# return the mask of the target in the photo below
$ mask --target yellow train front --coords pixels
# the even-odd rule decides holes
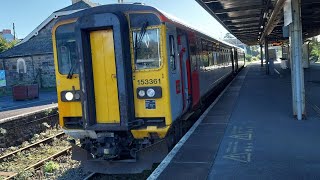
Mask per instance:
[[[60,124],[66,133],[76,139],[80,139],[80,144],[73,144],[73,158],[81,161],[89,171],[105,173],[136,173],[149,168],[155,162],[159,162],[167,154],[168,148],[176,141],[180,131],[179,119],[200,107],[201,101],[215,85],[237,70],[235,64],[237,49],[228,45],[224,45],[207,36],[197,32],[170,19],[155,8],[138,4],[117,4],[115,5],[106,5],[88,9],[60,18],[53,29],[53,42],[56,73]],[[199,43],[207,43],[207,49],[198,50]],[[215,78],[209,81],[207,75],[210,71],[211,75],[217,72]],[[208,62],[202,62],[201,57],[206,55]],[[210,65],[215,68],[206,68]],[[213,53],[208,58],[208,53]],[[206,67],[203,63],[208,63]]]

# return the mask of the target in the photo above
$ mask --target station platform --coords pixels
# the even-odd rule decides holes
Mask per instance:
[[[12,97],[13,96],[8,96],[0,97],[0,120],[7,119],[5,118],[10,118],[21,115],[26,114],[31,112],[40,111],[44,109],[53,108],[57,107],[57,96],[55,91],[51,91],[53,92],[40,92],[39,94],[39,98],[31,100],[19,101],[14,101]]]
[[[259,63],[248,65],[232,82],[224,92],[207,110],[179,142],[152,174],[148,179],[238,179],[244,180],[253,179],[320,179],[320,142],[320,110],[320,67],[314,66],[305,70],[306,97],[307,101],[306,105],[307,115],[306,119],[301,121],[295,120],[292,114],[292,95],[290,69],[282,70],[276,66],[281,75],[276,73],[272,76],[266,75],[265,68],[261,68]]]

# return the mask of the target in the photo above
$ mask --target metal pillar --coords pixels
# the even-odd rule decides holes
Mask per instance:
[[[268,46],[268,40],[266,36],[265,41],[265,56],[266,64],[265,62],[266,66],[266,73],[268,76],[269,72],[269,61]]]
[[[260,51],[261,55],[260,53],[261,61],[261,67],[263,67],[263,47],[261,43],[260,46]]]
[[[292,83],[293,105],[293,113],[297,118],[298,120],[302,120],[302,119],[305,114],[305,98],[304,77],[304,73],[302,65],[302,33],[301,16],[300,18],[301,12],[301,0],[292,0],[292,9],[293,21],[290,27],[291,52],[291,68]]]

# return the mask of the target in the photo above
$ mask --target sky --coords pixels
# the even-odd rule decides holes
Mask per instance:
[[[8,1],[1,2],[0,21],[0,32],[3,29],[12,29],[12,25],[14,22],[16,31],[16,35],[19,39],[23,39],[25,37],[39,25],[56,10],[63,8],[67,6],[71,5],[71,0],[12,0]],[[140,2],[153,6],[173,15],[196,28],[216,38],[221,39],[227,32],[223,26],[221,25],[208,13],[194,0],[129,0],[124,0],[124,2]],[[117,3],[117,0],[90,0],[93,2],[101,4],[106,4]]]

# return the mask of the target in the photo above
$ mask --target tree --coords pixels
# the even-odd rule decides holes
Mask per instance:
[[[6,50],[7,48],[7,43],[5,39],[0,35],[0,53]]]
[[[310,52],[310,58],[314,61],[318,61],[318,60],[320,56],[320,43],[317,38],[318,37],[314,37],[312,38],[311,39],[311,40],[309,44]]]
[[[17,40],[9,41],[9,42],[4,38],[0,35],[0,53],[6,50],[11,48],[17,44],[18,42]]]

